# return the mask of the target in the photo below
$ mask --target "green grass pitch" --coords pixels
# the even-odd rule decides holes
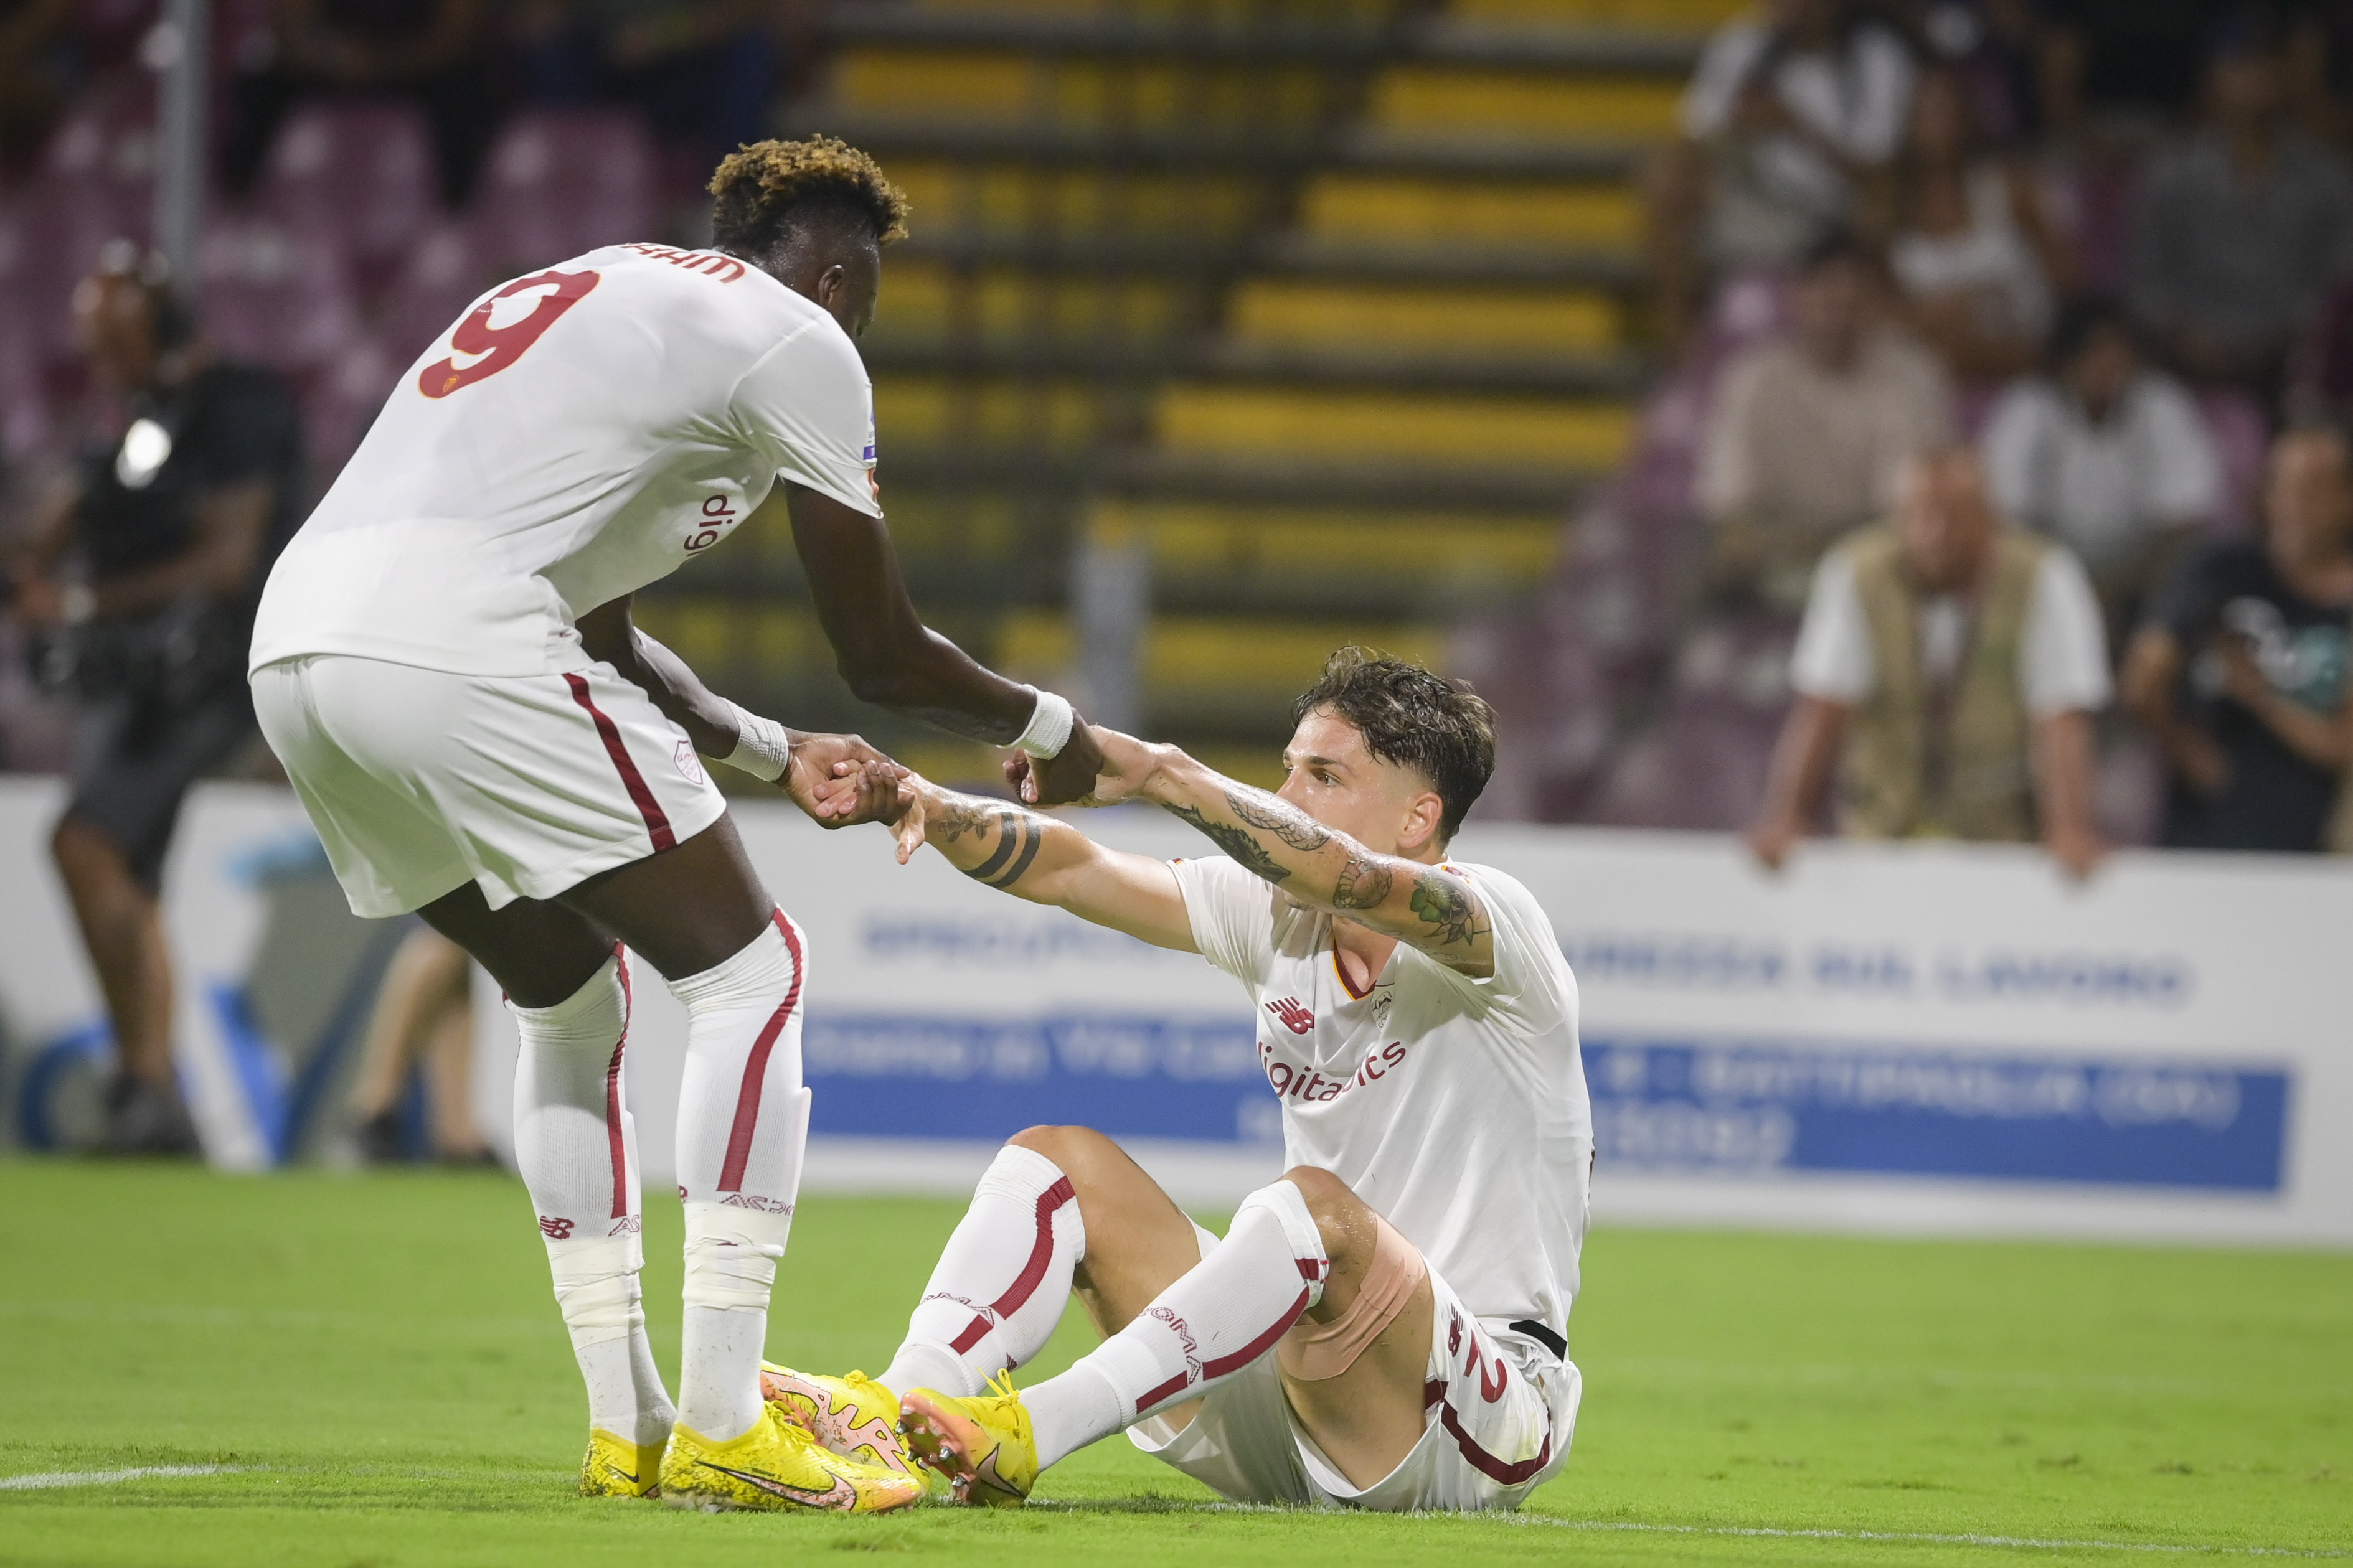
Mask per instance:
[[[988,1514],[934,1507],[877,1519],[702,1515],[572,1496],[585,1412],[521,1187],[495,1175],[216,1177],[146,1167],[0,1163],[0,1563],[355,1568],[525,1563],[576,1568],[775,1564],[813,1551],[886,1552],[955,1564],[1659,1563],[1903,1564],[2139,1562],[2353,1550],[2353,1257],[1601,1230],[1592,1238],[1572,1334],[1588,1390],[1571,1464],[1515,1521],[1216,1510],[1208,1494],[1113,1439],[1052,1471],[1030,1510]],[[816,1195],[804,1205],[771,1321],[771,1354],[817,1367],[879,1366],[960,1205]],[[675,1371],[680,1210],[658,1202],[648,1217],[648,1293],[658,1352]],[[1075,1310],[1032,1376],[1063,1365],[1089,1339]],[[93,1482],[90,1474],[174,1467],[207,1471]]]

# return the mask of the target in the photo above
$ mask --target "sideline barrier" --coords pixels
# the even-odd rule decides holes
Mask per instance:
[[[1597,1119],[1596,1213],[1634,1222],[2353,1245],[2353,864],[2271,857],[2122,855],[2086,888],[2067,886],[2031,851],[1950,846],[1810,846],[1783,878],[1762,875],[1729,839],[1504,826],[1466,830],[1457,853],[1517,874],[1549,910],[1581,984],[1585,1058]],[[1034,1121],[1082,1121],[1136,1142],[1145,1163],[1189,1201],[1227,1202],[1282,1168],[1277,1095],[1336,1092],[1329,1079],[1269,1083],[1240,987],[1207,965],[977,887],[930,855],[898,868],[879,828],[822,834],[782,804],[738,802],[735,815],[754,862],[810,938],[805,1071],[815,1090],[810,1187],[962,1191],[1003,1136]],[[343,914],[299,808],[282,789],[216,784],[195,792],[170,870],[166,917],[180,954],[182,1072],[216,1163],[257,1169],[308,1149],[356,1034],[390,932]],[[44,852],[56,784],[0,780],[0,1018],[14,1084],[87,1047],[96,997]],[[683,1014],[642,968],[627,1072],[649,1186],[667,1182]],[[503,1136],[513,1031],[484,984],[479,1100],[486,1131]],[[1198,837],[1156,816],[1109,812],[1088,820],[1106,841],[1151,854],[1200,854]]]

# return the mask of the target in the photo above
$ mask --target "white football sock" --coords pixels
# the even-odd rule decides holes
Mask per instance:
[[[537,1211],[559,1303],[588,1390],[591,1425],[642,1445],[662,1442],[675,1415],[647,1341],[639,1287],[641,1214],[633,1121],[625,1108],[623,1068],[629,1006],[628,972],[619,950],[571,997],[548,1008],[511,1007],[521,1036],[514,1099],[516,1161]]]
[[[1199,1396],[1270,1350],[1302,1313],[1320,1300],[1329,1265],[1317,1225],[1297,1186],[1282,1180],[1248,1195],[1226,1237],[1202,1261],[1164,1290],[1144,1312],[1064,1373],[1022,1394],[1030,1415],[1041,1468],[1164,1406]]]
[[[686,1211],[684,1310],[679,1421],[706,1437],[723,1441],[747,1431],[761,1415],[759,1373],[776,1264],[786,1249],[802,1164],[809,1098],[801,1084],[801,996],[806,968],[801,933],[778,910],[770,928],[719,966],[669,983],[689,1015],[678,1123],[678,1177]]]
[[[1026,1363],[1044,1347],[1062,1315],[1086,1241],[1080,1210],[1067,1175],[1050,1159],[1029,1149],[1008,1143],[978,1182],[970,1207],[944,1247],[896,1355],[879,1381],[896,1394],[924,1386],[961,1398],[979,1394],[994,1373]]]

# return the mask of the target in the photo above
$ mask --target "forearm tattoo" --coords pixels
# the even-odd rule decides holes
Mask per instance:
[[[1388,898],[1393,887],[1392,872],[1376,860],[1365,856],[1356,855],[1351,857],[1336,880],[1331,901],[1335,908],[1345,910],[1365,910],[1376,908]]]
[[[926,824],[926,835],[947,843],[955,843],[966,835],[985,833],[992,819],[994,808],[987,804],[960,795],[946,796],[943,812]]]
[[[955,842],[966,833],[984,834],[993,824],[999,836],[996,848],[978,865],[962,868],[965,874],[996,889],[1009,889],[1027,872],[1038,855],[1049,826],[1048,820],[1016,807],[958,803],[930,826],[944,841]]]
[[[1269,882],[1280,884],[1290,877],[1291,871],[1275,861],[1249,828],[1208,820],[1198,808],[1172,803],[1165,808],[1202,832],[1243,868]]]
[[[1469,942],[1484,931],[1472,929],[1478,911],[1474,900],[1459,883],[1437,871],[1421,873],[1410,899],[1409,909],[1426,923],[1437,929],[1431,933],[1444,945]]]
[[[1312,852],[1329,844],[1332,836],[1303,813],[1271,795],[1258,791],[1229,790],[1225,795],[1229,808],[1243,824],[1272,831],[1281,841],[1296,851]]]

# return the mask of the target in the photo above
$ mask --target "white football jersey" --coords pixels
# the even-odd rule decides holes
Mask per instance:
[[[784,477],[876,516],[871,384],[852,342],[828,311],[753,266],[714,252],[630,244],[600,248],[487,293],[405,374],[349,464],[274,566],[259,608],[250,667],[312,653],[353,655],[480,676],[533,676],[584,666],[575,616],[662,577],[731,533]]]
[[[1228,858],[1214,857],[1175,863],[1197,946],[1210,963],[1240,978],[1254,998],[1261,1063],[1282,1103],[1286,1163],[1327,1169],[1399,1229],[1478,1317],[1499,1324],[1531,1319],[1563,1335],[1578,1285],[1578,1258],[1586,1225],[1594,1131],[1578,1048],[1577,985],[1546,916],[1520,882],[1486,866],[1448,864],[1474,888],[1493,930],[1494,973],[1484,981],[1463,975],[1403,942],[1363,994],[1349,987],[1333,946],[1334,917],[1302,908]]]

